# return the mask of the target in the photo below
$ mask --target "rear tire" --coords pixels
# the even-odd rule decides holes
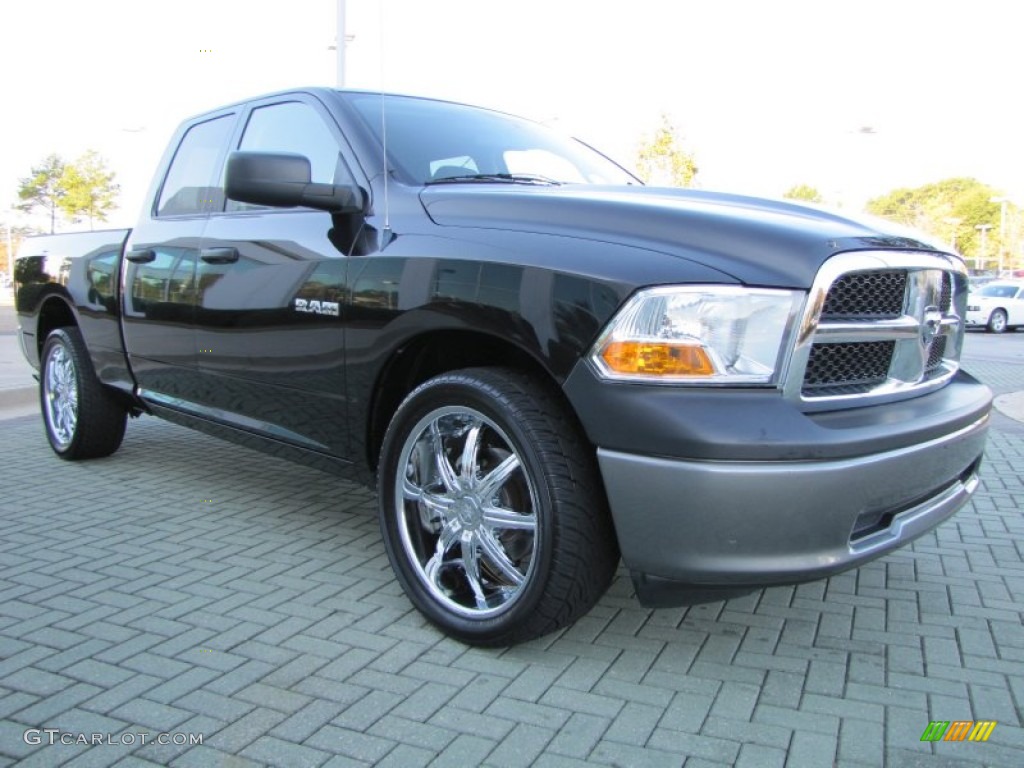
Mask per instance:
[[[51,447],[58,456],[67,460],[87,459],[108,456],[117,450],[124,438],[127,416],[126,410],[100,382],[97,377],[80,332],[75,326],[53,330],[45,341],[41,356],[40,403],[46,434]]]
[[[397,410],[385,436],[378,473],[380,516],[383,539],[398,580],[415,607],[446,633],[474,646],[502,646],[536,638],[572,623],[597,602],[613,578],[618,559],[618,549],[593,451],[580,434],[578,425],[549,384],[515,370],[481,368],[451,372],[427,381],[410,394]]]

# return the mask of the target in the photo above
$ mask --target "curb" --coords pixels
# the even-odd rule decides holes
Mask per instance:
[[[0,421],[39,414],[39,396],[37,387],[20,387],[22,388],[6,389],[0,390]]]
[[[1024,391],[1019,391],[998,396],[994,399],[993,406],[1004,415],[1019,422],[1024,422]]]

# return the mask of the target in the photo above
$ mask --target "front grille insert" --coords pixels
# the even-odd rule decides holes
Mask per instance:
[[[929,347],[929,354],[926,366],[926,371],[930,373],[936,370],[941,364],[944,358],[947,344],[947,337],[943,336],[939,336],[932,341]]]
[[[879,319],[894,319],[902,314],[905,301],[907,274],[905,270],[887,270],[849,273],[836,280],[828,291],[821,314],[822,320]]]
[[[815,396],[827,394],[852,394],[865,391],[886,381],[895,347],[894,341],[815,344],[811,350],[806,369],[803,388],[804,394]]]

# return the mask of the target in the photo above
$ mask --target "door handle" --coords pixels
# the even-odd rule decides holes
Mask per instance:
[[[156,254],[154,250],[150,249],[129,250],[125,255],[125,257],[128,261],[139,264],[148,263],[155,260]]]
[[[239,254],[237,249],[233,247],[215,247],[202,249],[200,257],[202,261],[211,264],[227,264],[237,262],[239,258]]]

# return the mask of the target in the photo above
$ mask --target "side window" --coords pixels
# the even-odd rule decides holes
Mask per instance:
[[[162,188],[157,209],[157,216],[192,215],[222,209],[224,197],[223,188],[215,181],[218,170],[216,164],[227,141],[233,122],[234,115],[226,115],[193,126],[186,132],[173,158]]]
[[[314,108],[302,102],[287,102],[254,109],[246,126],[238,149],[245,151],[284,152],[300,154],[311,160],[311,181],[315,183],[349,183],[351,178],[341,158],[338,142]],[[256,209],[263,207],[228,200],[227,210],[232,211]]]

